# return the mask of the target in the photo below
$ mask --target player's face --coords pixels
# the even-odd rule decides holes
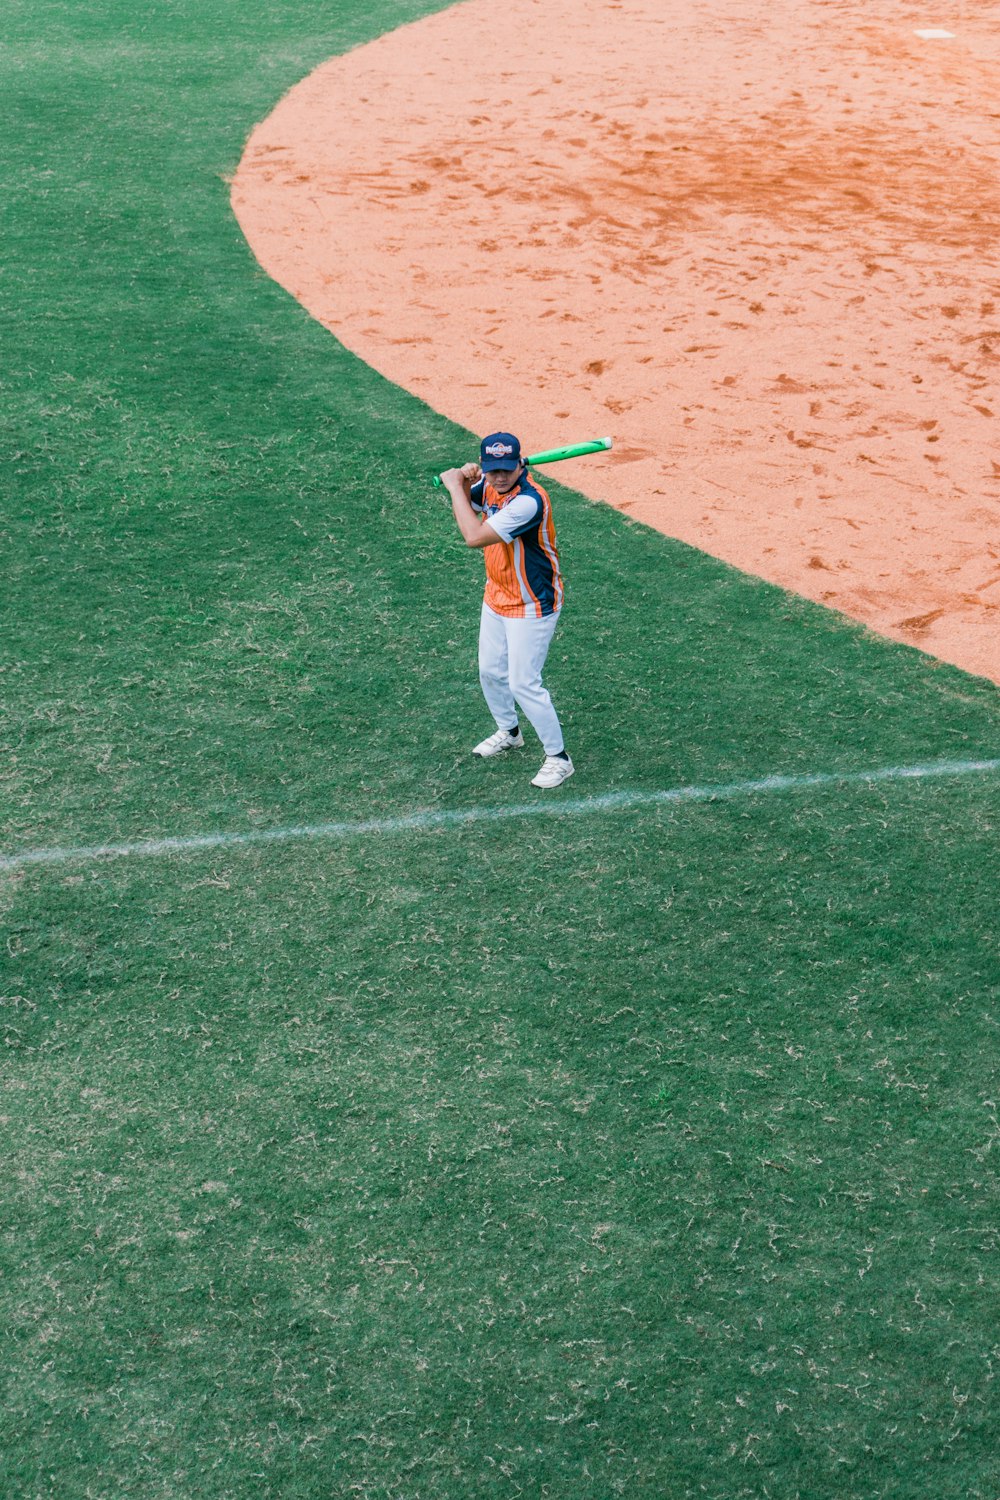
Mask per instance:
[[[487,483],[499,494],[504,494],[516,487],[521,477],[523,471],[523,467],[516,470],[507,470],[485,471],[484,476]]]

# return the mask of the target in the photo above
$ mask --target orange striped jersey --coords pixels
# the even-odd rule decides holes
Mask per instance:
[[[472,487],[471,497],[474,508],[485,517],[501,539],[501,545],[491,545],[484,549],[486,576],[485,603],[498,615],[521,618],[540,618],[558,612],[563,602],[563,587],[549,494],[525,471],[518,485],[502,496],[482,480]]]

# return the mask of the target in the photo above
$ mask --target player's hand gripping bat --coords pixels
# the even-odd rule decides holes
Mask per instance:
[[[524,458],[524,463],[529,466],[552,463],[611,449],[613,444],[611,436],[541,452]],[[442,487],[440,474],[432,476],[432,484],[438,488]]]

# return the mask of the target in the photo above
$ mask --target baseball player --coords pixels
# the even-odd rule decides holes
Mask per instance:
[[[467,546],[485,550],[486,586],[479,629],[479,681],[498,730],[475,747],[472,754],[485,759],[525,745],[517,713],[519,707],[540,739],[546,758],[531,784],[554,789],[574,773],[573,763],[565,749],[561,727],[549,694],[542,681],[542,671],[563,603],[563,587],[549,495],[532,477],[522,459],[519,440],[510,433],[496,432],[481,440],[480,462],[445,471],[440,477],[449,492],[456,522]]]

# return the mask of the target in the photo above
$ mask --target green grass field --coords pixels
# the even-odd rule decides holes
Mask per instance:
[[[995,771],[412,827],[119,859],[69,858],[0,872],[3,1177],[0,1264],[0,1496],[68,1500],[438,1500],[493,1496],[850,1500],[1000,1496],[997,1444],[997,775]],[[489,729],[474,672],[481,560],[463,551],[443,503],[408,477],[468,452],[471,438],[358,363],[261,274],[229,210],[227,184],[250,128],[290,85],[326,57],[435,8],[415,0],[266,2],[8,0],[0,68],[7,105],[3,304],[2,853],[550,803],[529,788],[535,748],[499,765],[474,765],[467,748]],[[579,772],[559,796],[580,798],[1000,756],[998,691],[753,580],[554,486],[569,600],[548,673]]]

